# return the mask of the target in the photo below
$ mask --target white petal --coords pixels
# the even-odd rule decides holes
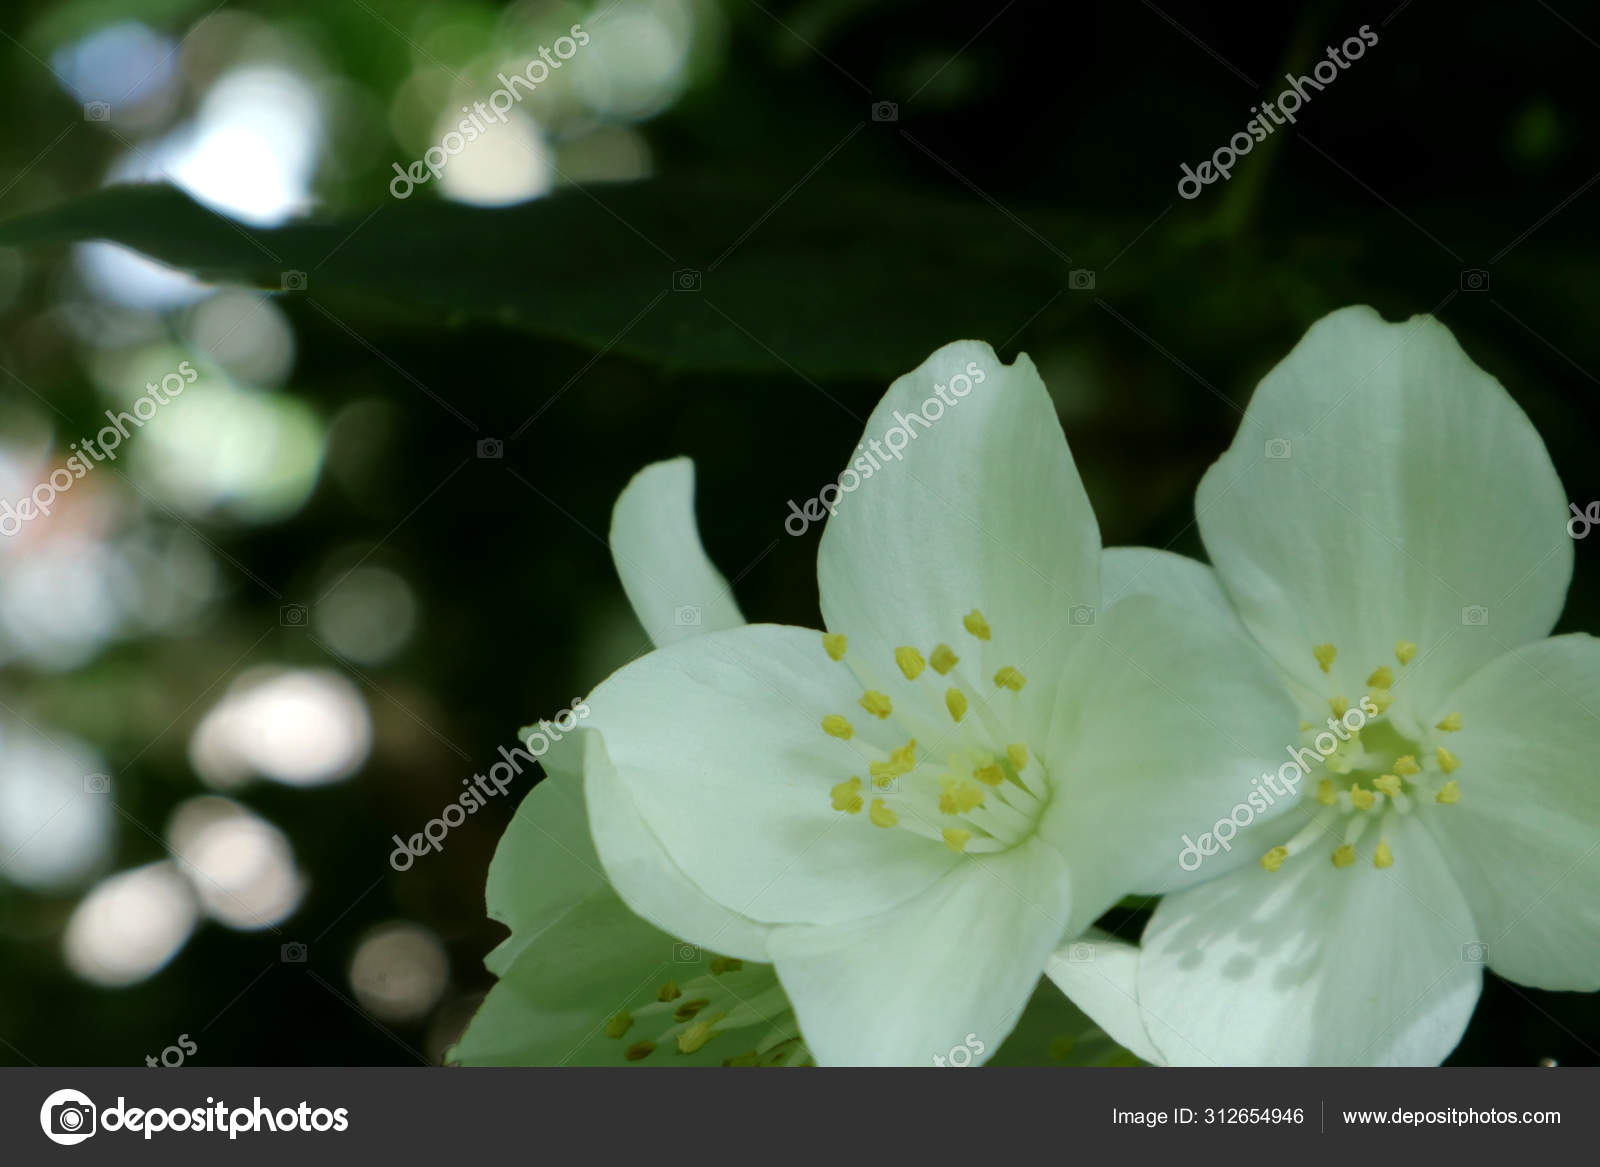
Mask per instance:
[[[745,622],[728,583],[712,564],[701,545],[694,510],[694,463],[686,457],[645,466],[628,484],[614,506],[610,535],[613,559],[628,599],[654,645],[658,647],[705,632],[737,627]]]
[[[1182,883],[1190,874],[1181,864],[1186,835],[1196,837],[1243,805],[1239,818],[1248,822],[1289,811],[1297,798],[1262,796],[1259,810],[1249,802],[1263,775],[1278,770],[1286,744],[1298,739],[1296,709],[1263,656],[1244,638],[1146,595],[1122,600],[1094,626],[1086,648],[1072,658],[1070,675],[1060,683],[1058,703],[1042,757],[1050,770],[1053,792],[1040,833],[1059,847],[1072,869],[1074,884],[1074,933],[1081,931],[1126,892],[1160,890]],[[1216,855],[1205,873],[1209,876],[1225,869],[1226,858]]]
[[[1470,1017],[1482,983],[1472,916],[1432,837],[1412,816],[1391,816],[1381,829],[1393,852],[1394,866],[1377,870],[1371,860],[1380,832],[1371,828],[1359,843],[1355,865],[1337,870],[1329,860],[1338,838],[1288,859],[1278,873],[1251,867],[1162,900],[1142,937],[1137,993],[1151,1036],[1170,1065],[1402,1065],[1439,1063],[1454,1048]]]
[[[1261,381],[1234,444],[1203,479],[1195,504],[1207,552],[1246,623],[1285,668],[1323,693],[1348,693],[1352,702],[1367,675],[1382,664],[1396,668],[1395,642],[1414,641],[1421,649],[1396,688],[1395,718],[1434,705],[1476,669],[1501,652],[1546,635],[1562,608],[1573,562],[1566,499],[1543,443],[1529,420],[1496,380],[1472,363],[1446,328],[1428,316],[1390,325],[1366,307],[1343,309],[1317,322],[1287,358]],[[1320,675],[1311,647],[1332,642],[1339,654],[1329,678]]]
[[[830,809],[830,787],[866,772],[866,746],[875,743],[883,752],[904,743],[856,705],[862,691],[846,667],[829,659],[820,632],[768,625],[749,625],[678,642],[623,667],[590,696],[590,724],[600,730],[616,774],[645,824],[675,865],[694,885],[735,914],[764,923],[834,923],[880,912],[924,890],[959,859],[941,844],[902,830],[876,828],[865,813],[846,815]],[[846,743],[824,733],[820,721],[831,713],[853,720],[857,737]],[[596,842],[609,870],[615,860],[606,828],[596,829]],[[591,786],[597,823],[605,802]]]
[[[1046,975],[1087,1015],[1116,1042],[1145,1061],[1159,1066],[1165,1062],[1146,1029],[1146,1018],[1138,1007],[1137,990],[1138,947],[1099,929],[1092,929],[1051,956]]]
[[[1245,629],[1215,573],[1209,565],[1168,551],[1141,547],[1117,547],[1103,550],[1101,561],[1101,587],[1104,607],[1108,609],[1124,599],[1139,595],[1148,595],[1170,602],[1199,619],[1208,620],[1218,627],[1245,635]]]
[[[769,942],[780,980],[794,1005],[806,1041],[820,1065],[894,1065],[931,1066],[970,1055],[976,1065],[997,1050],[1028,1002],[1065,922],[1070,896],[1066,872],[1051,849],[1034,839],[1002,854],[969,858],[917,898],[879,916],[828,927],[789,926],[774,929]]]
[[[1600,641],[1584,634],[1542,641],[1502,657],[1473,676],[1447,703],[1463,718],[1460,732],[1437,735],[1460,759],[1458,804],[1428,808],[1427,823],[1434,827],[1471,906],[1494,971],[1518,982],[1546,989],[1592,991],[1600,988],[1600,747]]]
[[[1054,662],[1083,642],[1082,627],[1099,603],[1099,532],[1050,398],[1027,355],[1006,367],[987,344],[965,341],[942,347],[914,372],[897,379],[870,418],[848,474],[861,475],[854,491],[841,494],[821,541],[818,566],[823,616],[829,630],[927,651],[944,641],[987,673],[1028,656]],[[993,627],[993,641],[982,645],[962,630],[962,616],[977,607]],[[1019,696],[1023,705],[1048,704],[1048,685],[1032,685]],[[875,470],[867,462],[874,441],[886,453]],[[945,387],[955,404],[945,406],[935,387]],[[904,450],[898,461],[887,453],[890,441]],[[972,385],[963,397],[953,394],[965,380]],[[1053,676],[1056,668],[1041,664],[1036,672]]]

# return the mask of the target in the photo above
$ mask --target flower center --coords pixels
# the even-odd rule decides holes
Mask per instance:
[[[1430,805],[1452,806],[1460,800],[1460,786],[1452,775],[1462,763],[1439,739],[1462,728],[1458,712],[1446,713],[1420,739],[1404,734],[1387,714],[1404,680],[1404,671],[1419,652],[1415,642],[1398,641],[1394,651],[1401,673],[1382,664],[1366,678],[1364,694],[1354,707],[1342,693],[1329,696],[1328,730],[1302,721],[1303,746],[1315,747],[1332,777],[1321,779],[1309,797],[1321,808],[1299,832],[1261,857],[1261,866],[1276,873],[1289,857],[1330,843],[1330,860],[1339,870],[1355,865],[1357,844],[1374,827],[1380,836],[1372,852],[1372,866],[1383,870],[1394,865],[1395,856],[1383,832],[1385,825]],[[1331,675],[1338,656],[1336,646],[1326,642],[1311,649],[1323,673]]]
[[[864,689],[858,703],[867,719],[832,712],[820,719],[823,731],[856,749],[864,770],[837,783],[828,791],[832,809],[847,815],[861,815],[876,828],[905,830],[941,843],[956,853],[981,854],[1007,850],[1034,834],[1051,791],[1043,762],[1013,728],[1014,713],[1007,703],[1023,690],[1028,680],[1016,666],[986,659],[993,632],[981,612],[974,608],[961,621],[973,644],[965,662],[947,642],[934,645],[926,656],[916,646],[902,645],[893,650],[894,672],[877,668],[865,654],[850,652],[846,635],[826,632],[821,639],[828,657],[847,666]]]
[[[632,1010],[623,1009],[605,1021],[604,1036],[620,1042],[626,1035],[637,1038],[622,1049],[622,1058],[629,1062],[643,1061],[664,1047],[685,1055],[696,1053],[717,1037],[730,1031],[758,1027],[758,1039],[751,1048],[725,1058],[723,1065],[758,1066],[789,1066],[809,1064],[811,1055],[800,1033],[790,1004],[769,965],[746,966],[742,960],[726,957],[711,958],[708,972],[681,984],[668,980],[658,987],[655,1000]]]

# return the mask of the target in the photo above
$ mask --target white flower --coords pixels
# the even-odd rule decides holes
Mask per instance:
[[[1600,713],[1600,642],[1584,634],[1544,639],[1561,612],[1573,562],[1565,497],[1538,433],[1497,382],[1471,362],[1444,327],[1427,316],[1391,326],[1367,308],[1350,308],[1324,318],[1259,386],[1234,444],[1203,479],[1195,506],[1214,569],[1144,549],[1108,552],[1107,590],[1162,594],[1216,625],[1241,621],[1276,663],[1312,725],[1367,696],[1383,711],[1303,787],[1304,804],[1290,816],[1241,834],[1233,846],[1249,865],[1161,902],[1134,961],[1123,951],[1099,970],[1055,963],[1052,975],[1117,1038],[1146,1057],[1171,1063],[1374,1064],[1438,1063],[1455,1047],[1478,998],[1484,965],[1518,983],[1559,991],[1600,989]],[[1083,984],[1101,984],[1104,1009],[1089,1008]]]
[[[892,386],[866,426],[855,491],[841,494],[818,551],[824,633],[789,627],[738,624],[738,611],[692,533],[692,471],[684,461],[649,468],[619,500],[611,541],[625,588],[648,629],[716,622],[721,630],[685,637],[626,666],[594,691],[581,747],[565,742],[551,754],[555,770],[583,768],[593,839],[613,885],[631,908],[672,934],[735,957],[772,962],[820,1064],[929,1064],[974,1033],[991,1052],[1016,1022],[1052,951],[1131,890],[1161,890],[1178,835],[1259,770],[1293,726],[1293,706],[1245,638],[1146,596],[1102,608],[1099,533],[1045,388],[1027,357],[1004,367],[986,344],[949,344]]]

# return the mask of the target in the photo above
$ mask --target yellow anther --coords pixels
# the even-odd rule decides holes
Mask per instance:
[[[940,643],[933,650],[930,658],[930,662],[935,671],[941,675],[947,675],[960,659],[954,652],[948,644]]]
[[[844,716],[836,714],[829,714],[822,719],[821,724],[822,729],[831,736],[843,740],[849,740],[854,734],[853,726]]]
[[[1355,851],[1353,846],[1349,844],[1343,844],[1332,853],[1332,864],[1337,868],[1346,868],[1354,864],[1355,858]]]
[[[1381,666],[1372,673],[1365,682],[1369,686],[1387,690],[1393,687],[1393,671],[1387,666]]]
[[[1447,732],[1455,732],[1461,729],[1462,720],[1459,712],[1452,712],[1435,724],[1435,728]]]
[[[835,661],[841,661],[846,654],[848,641],[847,635],[834,633],[824,633],[822,637],[825,650],[830,658]]]
[[[958,780],[948,775],[940,779],[941,794],[939,801],[939,808],[942,813],[949,815],[964,814],[982,805],[984,801],[983,791],[977,784],[969,780]]]
[[[1312,723],[1305,721],[1301,721],[1299,724],[1300,731],[1305,732],[1312,729]]]
[[[1392,867],[1394,860],[1392,852],[1386,840],[1381,838],[1374,854],[1373,861],[1374,867],[1381,869]]]
[[[1026,768],[1029,758],[1027,747],[1023,744],[1009,744],[1007,748],[1007,756],[1014,769],[1019,772]]]
[[[1392,767],[1394,773],[1399,776],[1406,777],[1419,773],[1421,769],[1414,756],[1407,754],[1396,759]]]
[[[1368,810],[1374,805],[1375,797],[1372,791],[1363,788],[1357,782],[1352,784],[1350,791],[1351,802],[1354,807],[1361,810]]]
[[[909,772],[915,768],[915,758],[916,740],[912,739],[906,744],[891,751],[888,762],[869,762],[869,771],[875,786],[886,789],[895,778]]]
[[[914,646],[900,646],[895,649],[895,656],[896,662],[906,679],[915,680],[925,670],[926,662],[922,655]]]
[[[1326,806],[1334,805],[1336,801],[1336,792],[1333,783],[1327,779],[1323,779],[1318,783],[1316,798],[1319,803]]]
[[[997,787],[1004,782],[1005,778],[1003,770],[998,764],[990,763],[975,768],[974,775],[978,780],[991,787]]]
[[[833,810],[851,814],[859,813],[864,805],[861,794],[862,784],[860,777],[853,777],[832,787],[830,793]]]
[[[1264,854],[1260,861],[1262,867],[1268,871],[1274,872],[1278,871],[1289,854],[1287,847],[1279,845],[1273,848]]]
[[[624,1055],[627,1061],[639,1061],[649,1056],[656,1048],[656,1043],[649,1041],[640,1041],[628,1047]]]
[[[882,720],[886,718],[891,714],[893,709],[891,700],[887,695],[875,690],[868,690],[861,696],[859,703],[869,714]]]
[[[890,828],[898,825],[898,816],[892,809],[887,806],[881,798],[874,798],[869,811],[869,818],[874,825],[883,828]]]
[[[1436,795],[1436,802],[1445,805],[1454,805],[1460,800],[1459,782],[1453,779],[1446,782]]]
[[[951,687],[946,691],[945,702],[948,710],[954,721],[960,722],[967,711],[968,703],[966,696],[959,689]]]
[[[1445,747],[1441,746],[1436,748],[1436,757],[1442,771],[1446,773],[1454,772],[1460,765],[1459,759]]]
[[[1398,776],[1391,774],[1384,774],[1373,780],[1373,787],[1392,798],[1399,795],[1402,791],[1402,784]]]
[[[959,853],[964,851],[971,836],[971,832],[962,828],[946,827],[942,833],[945,844],[952,852]]]
[[[630,1013],[625,1009],[614,1015],[607,1021],[604,1032],[606,1037],[619,1040],[633,1024],[633,1019]]]
[[[742,959],[720,956],[712,959],[709,963],[709,971],[711,975],[720,975],[727,972],[741,971],[743,967]]]
[[[1415,658],[1419,647],[1413,642],[1401,640],[1395,643],[1395,654],[1397,659],[1402,666],[1408,665],[1411,660]]]
[[[1368,692],[1367,697],[1379,714],[1384,713],[1391,704],[1393,699],[1392,694],[1388,689],[1374,688]]]
[[[975,608],[963,618],[963,625],[969,633],[980,640],[987,641],[991,639],[991,628],[980,611]]]
[[[657,993],[657,1001],[666,1002],[674,1000],[681,996],[681,990],[674,982],[669,980],[661,985]]]
[[[677,1046],[680,1054],[691,1054],[696,1052],[706,1044],[715,1034],[714,1023],[720,1020],[720,1016],[699,1020],[677,1036]]]
[[[1313,653],[1322,671],[1328,673],[1337,656],[1336,647],[1331,643],[1324,643],[1313,646]]]
[[[1335,717],[1342,718],[1348,711],[1350,707],[1347,699],[1342,696],[1336,696],[1330,699],[1330,707]]]
[[[1013,666],[1004,666],[994,675],[994,683],[999,687],[1007,688],[1020,693],[1026,683],[1026,677]]]

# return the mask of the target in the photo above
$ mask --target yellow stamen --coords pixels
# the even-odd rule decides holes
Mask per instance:
[[[1419,773],[1421,769],[1414,756],[1407,754],[1396,759],[1392,768],[1395,774],[1402,777],[1411,776]]]
[[[915,768],[915,756],[916,740],[912,739],[906,744],[891,751],[888,762],[869,761],[869,772],[875,785],[879,788],[887,788],[895,778],[909,772]]]
[[[945,844],[952,852],[959,853],[964,851],[971,836],[971,832],[962,828],[946,827],[942,833]]]
[[[697,998],[682,1003],[674,1011],[673,1015],[674,1019],[681,1022],[691,1020],[710,1004],[709,998]]]
[[[1028,751],[1026,746],[1022,744],[1009,744],[1007,748],[1007,756],[1014,769],[1020,772],[1026,768],[1028,761]]]
[[[999,687],[1007,688],[1020,693],[1026,683],[1026,677],[1013,666],[1004,666],[994,675],[994,683]]]
[[[1394,861],[1392,852],[1386,840],[1382,838],[1374,852],[1373,863],[1375,868],[1384,869],[1392,866]]]
[[[997,787],[1005,781],[1004,772],[998,764],[991,763],[975,768],[974,775],[978,780],[992,787]]]
[[[1460,795],[1459,782],[1453,779],[1445,783],[1436,796],[1436,802],[1445,805],[1454,805],[1459,801]]]
[[[1316,794],[1317,801],[1321,804],[1327,806],[1335,805],[1336,799],[1336,792],[1333,784],[1329,779],[1324,779],[1319,782]]]
[[[874,798],[869,811],[869,818],[874,825],[883,828],[891,828],[898,824],[898,815],[880,799]]]
[[[657,1001],[666,1002],[674,1000],[681,996],[681,990],[674,982],[669,980],[661,985],[657,994]]]
[[[627,1061],[639,1061],[649,1056],[656,1048],[656,1043],[649,1041],[641,1041],[628,1047],[624,1055]]]
[[[907,680],[914,680],[925,670],[926,662],[922,655],[914,646],[900,646],[895,649],[895,658],[898,666]]]
[[[1455,732],[1460,730],[1462,722],[1460,712],[1452,712],[1436,724],[1435,728],[1447,732]]]
[[[701,1048],[715,1035],[714,1025],[720,1016],[700,1020],[678,1035],[677,1042],[679,1054],[693,1054]]]
[[[941,643],[934,648],[930,657],[930,662],[935,671],[941,675],[947,675],[960,659],[953,651],[948,644]]]
[[[1311,723],[1306,721],[1301,721],[1299,724],[1300,731],[1304,732],[1308,731],[1313,728]]]
[[[607,1022],[605,1028],[605,1036],[614,1039],[620,1039],[633,1024],[633,1019],[630,1013],[625,1009],[612,1016]]]
[[[982,805],[984,801],[983,791],[978,785],[969,780],[958,780],[948,775],[940,779],[941,794],[939,801],[939,808],[942,813],[949,815],[964,814]]]
[[[1368,692],[1367,697],[1380,715],[1391,705],[1393,699],[1392,694],[1388,689],[1376,688]]]
[[[860,777],[853,777],[832,787],[830,791],[832,806],[834,810],[850,814],[859,813],[864,805],[861,794],[862,784]]]
[[[1337,655],[1336,647],[1331,643],[1322,643],[1314,646],[1312,651],[1321,669],[1325,674],[1329,672],[1332,664],[1335,660]]]
[[[836,714],[829,714],[822,719],[821,724],[822,729],[831,736],[843,740],[849,740],[854,734],[853,726],[844,716]]]
[[[1350,794],[1352,805],[1358,809],[1363,810],[1369,809],[1374,805],[1375,797],[1372,791],[1363,788],[1357,783],[1352,783]]]
[[[1335,849],[1332,855],[1333,865],[1337,868],[1346,868],[1354,864],[1355,858],[1355,851],[1353,845],[1345,844]]]
[[[1286,847],[1280,845],[1273,848],[1263,855],[1260,861],[1262,867],[1268,871],[1275,872],[1279,870],[1289,853]]]
[[[1392,798],[1400,794],[1402,790],[1402,783],[1397,775],[1389,774],[1384,774],[1373,780],[1374,787],[1388,796]]]
[[[869,714],[882,720],[888,717],[892,712],[892,703],[889,697],[881,692],[874,690],[868,690],[861,696],[859,703]]]
[[[963,625],[969,633],[980,640],[987,641],[991,640],[991,628],[979,610],[975,608],[963,618]]]
[[[709,964],[709,972],[713,975],[719,975],[726,972],[739,971],[744,967],[741,959],[721,956],[712,959]]]
[[[825,650],[830,658],[835,661],[841,661],[847,652],[848,639],[846,635],[834,633],[824,633],[822,638]]]
[[[1366,683],[1369,686],[1387,690],[1393,687],[1393,671],[1387,666],[1382,666],[1377,669],[1367,678]]]
[[[1348,711],[1350,706],[1348,700],[1342,696],[1336,696],[1330,699],[1330,707],[1335,717],[1342,718]]]
[[[968,704],[966,696],[958,689],[952,687],[947,690],[945,697],[946,706],[954,721],[959,723],[967,712]]]
[[[1441,770],[1447,773],[1454,772],[1460,765],[1459,759],[1445,747],[1441,746],[1436,748],[1436,756]]]
[[[1413,642],[1402,640],[1395,643],[1395,654],[1397,659],[1402,666],[1408,665],[1417,654],[1418,646]]]

